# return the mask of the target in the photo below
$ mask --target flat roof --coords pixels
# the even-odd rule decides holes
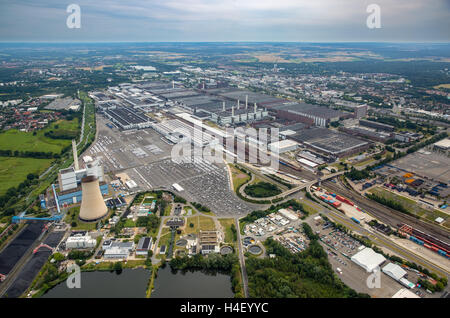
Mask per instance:
[[[420,297],[409,290],[405,288],[402,288],[393,295],[392,298],[420,298]]]

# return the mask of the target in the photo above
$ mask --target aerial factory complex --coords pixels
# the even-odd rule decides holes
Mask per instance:
[[[450,269],[450,97],[449,44],[420,44],[283,43],[171,43],[74,44],[69,48],[51,44],[0,45],[0,298],[100,297],[196,298],[448,298]],[[79,268],[83,288],[69,288],[68,276]]]

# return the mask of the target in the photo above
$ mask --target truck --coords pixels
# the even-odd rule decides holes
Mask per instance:
[[[337,266],[336,271],[340,274],[342,274],[342,270],[338,267]]]

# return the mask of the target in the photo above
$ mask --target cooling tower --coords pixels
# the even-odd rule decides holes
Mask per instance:
[[[82,201],[79,216],[79,220],[86,222],[95,222],[101,219],[106,216],[108,211],[100,190],[98,177],[92,176],[87,176],[81,179],[82,193]]]

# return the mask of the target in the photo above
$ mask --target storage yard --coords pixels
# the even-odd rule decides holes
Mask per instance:
[[[394,264],[387,260],[383,261],[380,265],[381,272],[380,279],[381,288],[369,288],[367,284],[367,280],[370,274],[360,265],[351,260],[352,256],[356,255],[361,251],[366,248],[359,242],[343,232],[326,223],[322,224],[311,224],[314,230],[320,232],[320,239],[321,243],[328,255],[328,258],[335,272],[344,283],[358,291],[367,293],[373,297],[391,297],[402,288],[406,288],[417,295],[424,297],[431,297],[423,289],[419,290],[416,288],[410,289],[400,282],[386,274],[384,270],[387,265],[391,266]],[[401,278],[406,278],[405,282],[408,281],[414,284],[418,279],[423,277],[414,270],[407,267],[400,267],[405,271],[406,275],[401,275]],[[361,255],[361,261],[371,264],[372,260],[368,258],[366,259]]]

